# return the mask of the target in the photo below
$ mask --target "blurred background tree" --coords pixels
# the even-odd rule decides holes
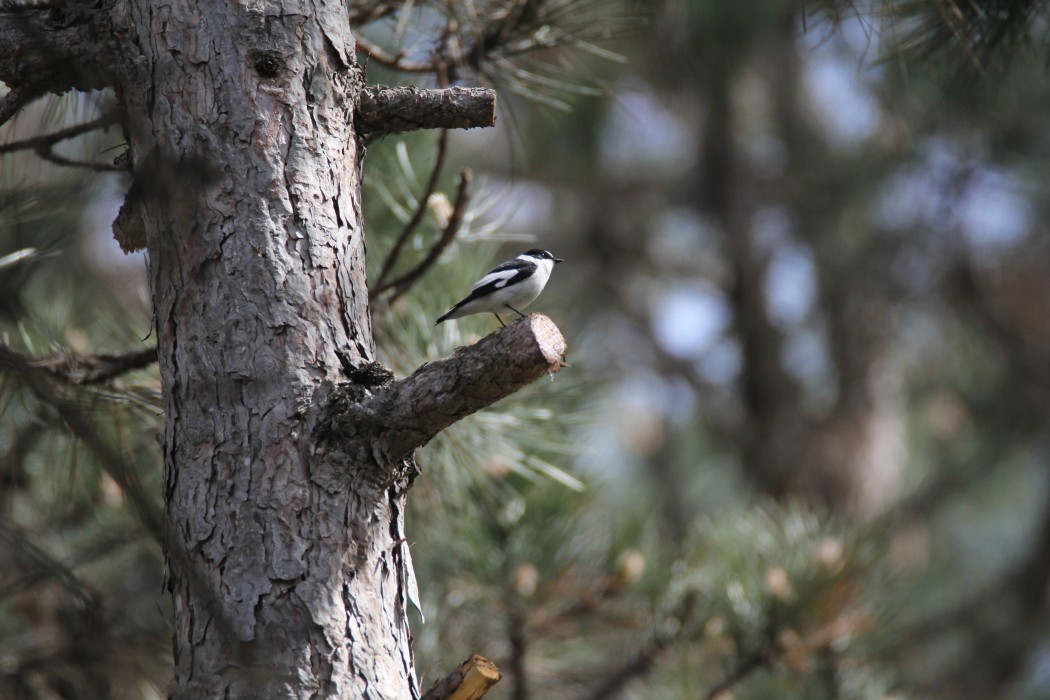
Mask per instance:
[[[501,127],[489,134],[389,137],[370,146],[365,168],[374,316],[384,362],[399,374],[492,330],[493,320],[476,316],[434,328],[433,321],[493,260],[538,242],[566,259],[537,305],[567,332],[572,369],[458,426],[424,450],[408,522],[426,622],[414,625],[419,674],[477,652],[494,659],[506,675],[490,698],[1050,698],[1050,482],[1047,475],[1050,398],[1050,250],[1044,230],[1050,145],[1045,2],[881,2],[510,0],[500,3],[357,3],[370,82],[489,81],[501,91]],[[0,696],[35,697],[162,697],[170,672],[160,549],[145,526],[159,503],[156,379],[149,368],[117,373],[111,357],[140,348],[151,323],[142,259],[121,258],[108,230],[123,185],[118,174],[87,187],[75,172],[23,151],[5,156],[0,206],[1,536],[6,555],[0,563]],[[96,117],[105,97],[56,100],[4,129],[4,143]],[[118,133],[102,133],[67,146],[86,161],[121,143]],[[399,285],[438,245],[438,263],[402,294]],[[60,397],[33,390],[40,371],[63,380]],[[455,239],[441,241],[458,209]]]

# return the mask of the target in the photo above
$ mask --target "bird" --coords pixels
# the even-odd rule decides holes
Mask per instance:
[[[513,311],[522,317],[526,316],[520,310],[535,300],[544,288],[555,264],[565,261],[553,256],[548,250],[532,249],[496,266],[477,282],[466,297],[457,303],[446,313],[437,319],[436,324],[452,319],[478,313],[491,312],[505,328],[500,312]]]

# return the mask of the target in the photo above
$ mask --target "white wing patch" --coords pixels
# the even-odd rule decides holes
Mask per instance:
[[[515,277],[519,273],[519,269],[508,269],[506,270],[494,271],[487,274],[472,287],[471,291],[475,290],[481,287],[491,284],[497,289],[505,286],[511,278]]]

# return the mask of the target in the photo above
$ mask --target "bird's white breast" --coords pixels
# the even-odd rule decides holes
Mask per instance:
[[[520,310],[536,299],[542,291],[551,274],[554,263],[549,260],[529,259],[536,264],[536,269],[531,276],[517,283],[507,286],[501,286],[488,295],[465,305],[462,310],[464,314],[485,311],[503,312],[512,307]],[[517,273],[513,270],[489,273],[475,287],[490,283],[494,280],[505,283]]]

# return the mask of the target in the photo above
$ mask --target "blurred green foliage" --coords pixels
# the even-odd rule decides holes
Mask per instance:
[[[1041,40],[1046,8],[1033,3],[966,3],[578,2],[551,3],[565,32],[556,50],[502,54],[467,71],[507,86],[498,134],[452,134],[432,200],[419,204],[439,150],[433,133],[390,137],[368,146],[364,203],[372,281],[417,207],[426,209],[393,274],[417,265],[441,236],[463,167],[474,170],[469,207],[456,240],[407,294],[373,308],[379,358],[399,376],[495,329],[494,318],[479,315],[434,327],[434,320],[495,261],[538,243],[566,259],[533,309],[553,316],[569,339],[568,369],[451,428],[420,452],[407,523],[426,622],[414,621],[418,670],[424,687],[475,651],[493,659],[506,673],[493,698],[1046,698],[1050,517],[1046,427],[1050,401],[1050,256],[1045,231],[1050,133]],[[0,362],[0,696],[19,698],[163,697],[170,671],[162,554],[141,515],[161,507],[159,381],[152,369],[62,391],[88,421],[76,428],[30,381],[29,365]],[[142,264],[125,265],[104,232],[126,183],[43,165],[31,153],[4,156],[0,190],[0,341],[26,357],[72,357],[140,348],[151,324]],[[413,58],[427,57],[448,6],[425,6],[403,22],[396,14],[368,30],[369,37]],[[98,102],[66,100],[25,117],[45,131],[92,116]],[[982,71],[961,73],[951,38],[972,40]],[[76,146],[92,157],[120,140],[110,135]],[[926,25],[955,7],[967,27]],[[401,74],[375,63],[370,80],[403,83]],[[542,21],[514,40],[536,40]]]

